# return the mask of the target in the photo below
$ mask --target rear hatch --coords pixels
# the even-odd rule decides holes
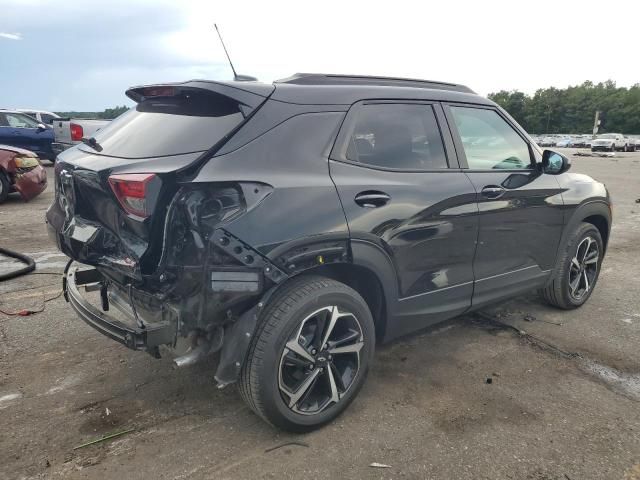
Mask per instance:
[[[240,85],[211,82],[194,81],[181,84],[147,86],[130,89],[126,94],[138,104],[80,145],[61,154],[56,163],[56,198],[47,213],[48,228],[61,250],[77,261],[101,267],[112,273],[140,280],[144,274],[152,274],[161,254],[167,208],[177,192],[179,184],[228,140],[272,92],[273,87],[261,84]]]

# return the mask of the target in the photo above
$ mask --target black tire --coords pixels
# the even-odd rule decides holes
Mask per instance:
[[[6,199],[9,193],[10,187],[9,181],[4,171],[0,170],[0,203],[3,203]]]
[[[566,245],[553,272],[553,276],[547,286],[539,291],[542,297],[551,305],[564,309],[574,309],[583,305],[591,295],[596,286],[604,253],[602,238],[598,229],[590,223],[581,223],[570,236]],[[572,295],[571,280],[576,278],[576,273],[580,276],[580,270],[572,266],[573,258],[582,252],[578,248],[585,248],[583,242],[588,238],[595,242],[597,249],[597,258],[595,262],[595,275],[591,278],[589,273],[583,273],[588,279],[588,289],[581,295]]]
[[[364,299],[352,288],[334,280],[318,276],[302,276],[293,279],[278,291],[264,308],[240,376],[239,389],[244,401],[256,414],[275,427],[292,432],[303,432],[315,429],[331,421],[344,411],[357,394],[365,381],[375,348],[375,330],[372,316]],[[344,354],[339,358],[337,352],[331,364],[325,363],[326,371],[318,362],[314,372],[315,363],[304,367],[288,366],[287,360],[293,351],[285,346],[295,340],[299,347],[301,338],[305,343],[308,339],[301,332],[314,313],[335,305],[341,313],[350,312],[352,316],[344,315],[344,321],[351,321],[354,317],[361,331],[356,342],[360,348],[359,353]],[[334,378],[340,378],[340,385],[344,388],[344,380],[330,372],[336,372],[337,359],[346,357],[357,362],[358,366],[349,383],[336,402],[330,400],[326,402],[316,401],[319,405],[326,405],[316,413],[303,413],[294,410],[306,405],[308,396],[304,396],[290,408],[280,382],[285,376],[285,368],[299,368],[296,372],[302,374],[301,385],[315,373],[315,379],[307,391],[315,393],[315,389],[337,391]],[[319,363],[321,354],[331,360],[331,356],[318,351],[315,358]],[[311,344],[304,347],[306,354],[312,353]],[[321,351],[328,353],[332,347],[323,346]],[[312,335],[315,340],[315,330],[326,331],[316,325]],[[295,402],[292,396],[288,396],[288,402]],[[295,394],[299,390],[290,389]]]

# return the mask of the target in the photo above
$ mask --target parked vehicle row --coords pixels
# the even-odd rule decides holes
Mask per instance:
[[[532,137],[535,142],[541,147],[580,148],[591,148],[592,151],[620,151],[631,152],[640,149],[640,139],[628,137],[624,135],[615,133],[606,133],[598,136],[594,139],[593,137],[588,135],[570,136],[554,136]]]
[[[84,322],[123,345],[158,356],[172,351],[178,366],[189,365],[220,351],[215,378],[221,386],[236,382],[245,401],[261,418],[283,429],[305,432],[333,420],[355,399],[371,366],[376,344],[535,288],[551,304],[567,310],[583,306],[595,288],[611,227],[610,199],[604,185],[584,175],[571,173],[569,158],[549,150],[542,151],[502,108],[461,85],[415,80],[311,74],[300,74],[275,83],[203,81],[136,87],[126,93],[137,105],[93,136],[93,141],[61,153],[56,164],[56,196],[46,215],[50,234],[61,250],[76,261],[65,273],[65,297]],[[83,284],[100,291],[100,302],[93,303],[83,295]],[[123,319],[111,316],[110,306],[122,311]]]

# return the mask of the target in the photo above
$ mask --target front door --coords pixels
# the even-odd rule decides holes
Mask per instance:
[[[472,264],[477,234],[477,210],[474,187],[468,177],[459,169],[443,112],[439,104],[372,102],[357,103],[348,113],[331,155],[330,174],[335,183],[346,215],[352,241],[365,241],[376,245],[389,255],[394,265],[399,297],[389,308],[393,313],[387,328],[387,338],[400,335],[462,312],[470,306],[473,284]]]
[[[563,202],[558,181],[554,176],[543,174],[536,164],[534,148],[518,128],[498,108],[449,105],[445,108],[460,160],[477,193],[479,220],[478,246],[473,264],[475,277],[473,305],[478,306],[540,285],[546,281],[554,265],[563,225]]]
[[[25,148],[25,141],[26,141],[21,133],[21,130],[10,125],[7,118],[7,114],[0,112],[0,144],[3,144],[18,147]]]

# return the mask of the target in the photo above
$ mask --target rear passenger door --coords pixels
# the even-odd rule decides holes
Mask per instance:
[[[449,104],[445,109],[453,135],[460,162],[476,189],[479,214],[479,226],[478,245],[473,265],[475,278],[473,305],[478,306],[540,285],[545,282],[554,265],[563,225],[563,203],[560,186],[555,176],[542,173],[536,162],[535,150],[521,130],[499,109],[491,107]]]
[[[441,106],[433,103],[418,102],[368,101],[355,104],[347,115],[330,156],[330,173],[339,193],[349,227],[355,263],[359,263],[358,253],[365,248],[376,248],[388,256],[395,269],[394,285],[384,285],[396,293],[387,310],[392,314],[387,326],[387,339],[400,335],[462,312],[470,306],[473,284],[472,264],[478,227],[474,188],[468,177],[460,170]]]

